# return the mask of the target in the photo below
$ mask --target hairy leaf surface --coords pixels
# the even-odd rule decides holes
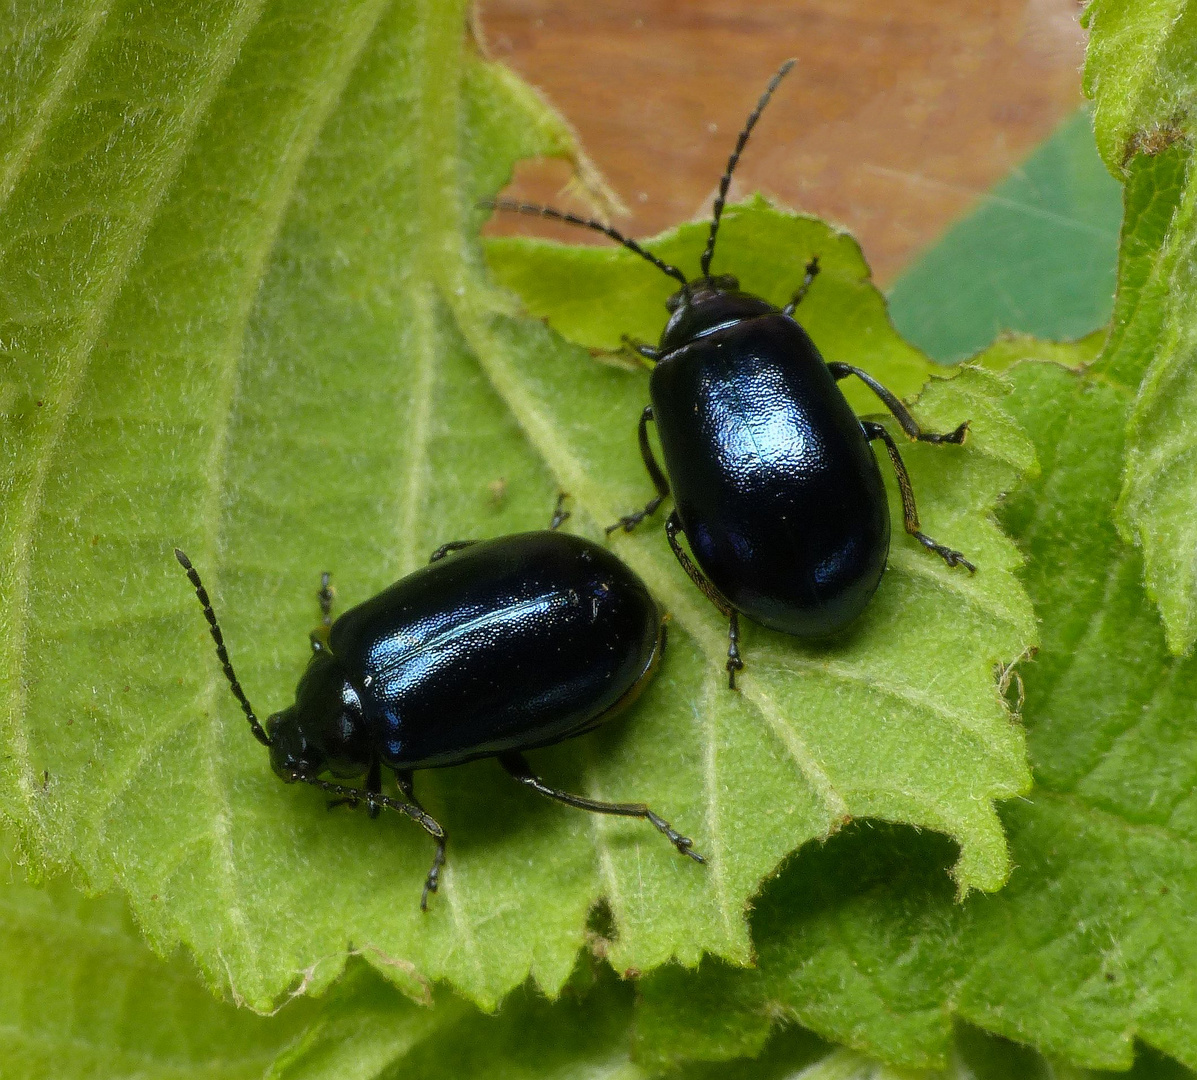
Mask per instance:
[[[1147,589],[1159,605],[1171,651],[1188,653],[1197,637],[1197,428],[1192,419],[1197,410],[1197,193],[1191,164],[1197,84],[1197,7],[1174,0],[1129,3],[1124,0],[1098,0],[1085,11],[1091,34],[1086,69],[1086,90],[1097,100],[1097,142],[1110,169],[1128,181],[1113,332],[1099,368],[1138,393],[1129,420],[1124,481],[1117,514],[1122,535],[1142,547]]]
[[[119,883],[156,949],[187,945],[212,985],[258,1009],[329,984],[355,951],[421,999],[440,978],[487,1007],[528,976],[551,994],[570,976],[593,904],[605,897],[618,933],[609,953],[618,968],[646,970],[669,959],[750,958],[744,904],[788,852],[854,817],[875,816],[941,830],[959,842],[958,887],[996,889],[1009,869],[995,802],[1026,789],[1023,739],[994,688],[993,665],[1017,656],[1035,636],[1029,604],[1013,572],[1021,559],[990,518],[993,503],[1034,462],[1029,443],[1001,408],[1002,380],[977,370],[932,385],[918,411],[932,427],[974,421],[968,446],[907,451],[926,529],[976,559],[977,577],[949,569],[898,532],[882,591],[857,629],[833,647],[809,648],[749,627],[742,694],[725,689],[726,627],[679,570],[656,527],[614,542],[672,613],[669,655],[659,678],[624,722],[532,758],[551,781],[601,799],[646,800],[694,838],[709,866],[684,861],[644,823],[587,816],[531,797],[490,761],[417,777],[417,792],[451,836],[443,887],[426,916],[417,903],[432,844],[407,819],[326,812],[321,792],[276,780],[225,686],[193,595],[170,555],[174,544],[188,549],[214,596],[241,680],[263,715],[287,705],[306,660],[320,572],[331,571],[342,610],[419,565],[443,541],[542,527],[560,488],[572,493],[573,527],[591,534],[647,497],[633,430],[646,393],[643,375],[602,364],[526,317],[487,278],[477,245],[478,201],[502,187],[519,156],[575,153],[566,128],[526,87],[470,50],[459,3],[229,3],[68,8],[12,29],[21,55],[1,144],[0,317],[6,351],[0,544],[0,807],[35,865],[66,865],[92,889]],[[777,228],[748,258],[770,296],[792,287],[816,239],[830,267],[807,301],[813,326],[837,324],[836,357],[862,361],[905,393],[923,383],[927,363],[893,335],[857,255],[820,225],[752,206],[729,215],[727,269],[741,229]],[[673,241],[691,266],[700,240],[693,229]]]
[[[1129,1068],[1136,1037],[1192,1066],[1197,1063],[1197,866],[1193,784],[1197,759],[1191,734],[1197,660],[1169,656],[1155,609],[1141,591],[1139,553],[1119,540],[1109,513],[1120,484],[1123,430],[1132,395],[1109,380],[1034,361],[1014,368],[1011,406],[1035,439],[1044,474],[1013,499],[1002,517],[1029,555],[1025,578],[1042,620],[1043,646],[1034,662],[1020,665],[1026,727],[1038,787],[1030,797],[1002,809],[1016,868],[1003,892],[956,902],[939,869],[953,854],[941,839],[897,828],[856,828],[799,857],[765,893],[752,920],[760,967],[747,973],[708,963],[701,991],[669,969],[647,982],[641,1030],[644,1054],[671,1057],[690,1044],[677,1032],[690,1014],[700,1054],[741,1053],[762,1043],[772,1017],[789,1014],[821,1034],[888,1061],[919,1067],[940,1066],[950,1058],[954,1024],[961,1018],[1083,1067]],[[722,1023],[733,1034],[704,1043],[709,1021],[700,1003],[726,1000]]]

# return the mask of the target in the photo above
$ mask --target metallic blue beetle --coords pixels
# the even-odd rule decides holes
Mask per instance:
[[[310,783],[338,797],[335,803],[366,804],[373,818],[384,807],[405,813],[438,842],[421,897],[422,909],[438,886],[447,833],[417,802],[412,773],[492,756],[516,779],[544,796],[592,812],[646,818],[682,853],[703,863],[691,843],[645,805],[598,802],[553,788],[533,772],[522,752],[581,735],[611,718],[637,698],[659,666],[666,640],[663,614],[641,580],[610,551],[583,538],[554,530],[566,517],[559,505],[549,530],[445,545],[432,554],[430,564],[332,621],[328,574],[320,587],[323,626],[311,635],[313,655],[298,685],[295,704],[259,722],[233,671],[218,622],[198,573],[182,551],[175,551],[199,598],[225,674],[256,738],[269,748],[272,768],[283,781]],[[381,794],[383,765],[394,771],[401,800]],[[367,777],[362,790],[321,778],[325,773],[341,778]]]
[[[795,63],[790,59],[775,74],[741,132],[721,179],[699,277],[692,280],[610,226],[538,205],[500,201],[488,203],[492,208],[554,219],[603,232],[679,281],[680,289],[667,302],[670,317],[657,346],[624,340],[654,365],[649,384],[651,403],[640,415],[639,450],[657,493],[644,508],[625,516],[607,530],[631,531],[672,493],[676,503],[665,524],[668,541],[685,572],[729,621],[728,678],[731,688],[740,669],[738,614],[742,613],[765,626],[803,638],[825,637],[841,630],[858,617],[877,588],[886,564],[891,537],[886,491],[870,441],[882,440],[897,475],[907,533],[950,565],[976,570],[959,552],[937,543],[921,531],[910,479],[893,438],[880,423],[858,420],[836,383],[855,374],[881,399],[911,439],[935,443],[963,443],[967,421],[948,434],[925,433],[898,399],[862,370],[844,363],[827,363],[793,314],[818,274],[818,258],[812,259],[792,300],[782,309],[741,290],[734,276],[709,274],[730,178],[751,132],[778,84]],[[648,439],[647,422],[656,421],[667,469],[659,467]],[[694,558],[679,543],[684,533]]]

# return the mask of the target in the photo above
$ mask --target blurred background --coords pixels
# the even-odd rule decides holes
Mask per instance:
[[[765,191],[786,204],[844,225],[859,238],[881,284],[891,281],[907,262],[1021,161],[1081,104],[1080,71],[1085,47],[1077,0],[989,0],[985,3],[946,3],[942,0],[484,0],[481,23],[490,52],[543,91],[577,128],[582,143],[631,213],[619,225],[642,236],[705,213],[736,134],[772,72],[789,55],[799,61],[762,120],[737,175],[734,192]],[[555,198],[569,176],[558,163],[524,168],[516,188],[522,196]]]
[[[679,222],[705,215],[737,133],[773,71],[789,55],[799,60],[756,130],[733,183],[733,199],[756,190],[847,228],[861,243],[879,285],[892,290],[893,318],[903,333],[940,360],[955,360],[985,345],[1001,330],[1021,330],[1055,338],[1076,337],[1103,324],[1109,315],[1120,210],[1119,189],[1098,161],[1080,87],[1085,40],[1078,0],[996,0],[976,5],[930,0],[482,0],[480,24],[487,50],[541,90],[577,129],[583,145],[628,211],[613,222],[633,236],[651,235]],[[587,202],[565,190],[570,171],[561,161],[523,164],[507,194],[582,212]],[[605,242],[581,230],[508,218],[492,222],[487,231],[546,235],[576,243]]]

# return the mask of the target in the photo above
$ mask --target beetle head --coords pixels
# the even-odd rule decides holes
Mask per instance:
[[[326,648],[315,652],[297,687],[295,704],[267,719],[266,731],[269,737],[271,765],[277,775],[287,782],[314,778],[326,770],[340,777],[357,777],[367,770],[372,758],[366,726],[357,692],[345,678],[339,663]]]
[[[718,330],[749,318],[764,314],[776,313],[778,309],[759,297],[740,291],[738,279],[731,275],[719,275],[709,279],[697,278],[687,288],[674,294],[666,303],[671,315],[660,339],[659,349],[663,354],[670,352]]]

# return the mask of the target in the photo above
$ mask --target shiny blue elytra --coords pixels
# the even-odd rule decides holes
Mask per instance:
[[[373,818],[383,806],[410,816],[438,842],[421,897],[421,908],[438,887],[447,834],[414,797],[413,774],[416,770],[451,766],[482,757],[495,757],[515,779],[545,796],[588,811],[647,819],[682,853],[703,862],[691,843],[645,805],[599,802],[552,788],[532,771],[522,752],[582,735],[619,713],[639,695],[659,665],[666,641],[663,615],[642,581],[609,550],[581,537],[554,531],[566,516],[559,507],[550,530],[443,545],[424,567],[332,621],[327,574],[320,592],[324,623],[311,637],[313,655],[297,687],[295,703],[260,724],[233,671],[218,623],[199,575],[184,552],[175,551],[203,607],[223,670],[256,738],[269,748],[272,768],[284,781],[310,783],[336,796],[336,803],[366,804]],[[382,766],[393,770],[402,799],[382,795]],[[329,774],[340,779],[366,776],[364,789],[321,778]]]
[[[825,638],[845,628],[860,615],[880,583],[890,547],[890,524],[886,492],[870,441],[882,440],[896,473],[902,499],[906,533],[951,565],[976,570],[962,555],[921,533],[910,479],[893,438],[881,424],[857,419],[836,382],[854,374],[875,392],[911,439],[935,443],[962,443],[968,422],[948,434],[925,433],[898,399],[861,369],[842,363],[827,363],[793,314],[819,273],[817,257],[807,264],[802,282],[784,309],[745,292],[731,275],[711,276],[710,267],[730,179],[751,132],[778,85],[795,63],[790,59],[775,74],[741,132],[721,179],[699,276],[692,279],[605,224],[537,205],[497,201],[492,208],[556,219],[605,233],[677,280],[681,288],[667,301],[670,317],[657,346],[625,339],[628,345],[654,365],[649,384],[651,403],[640,415],[639,450],[657,493],[644,508],[625,516],[607,530],[631,531],[673,494],[676,503],[664,526],[670,546],[687,575],[729,621],[728,680],[732,689],[741,668],[738,617],[741,613],[770,628],[804,638]],[[648,439],[647,422],[657,423],[666,469],[659,467]],[[693,558],[679,542],[685,535]]]

